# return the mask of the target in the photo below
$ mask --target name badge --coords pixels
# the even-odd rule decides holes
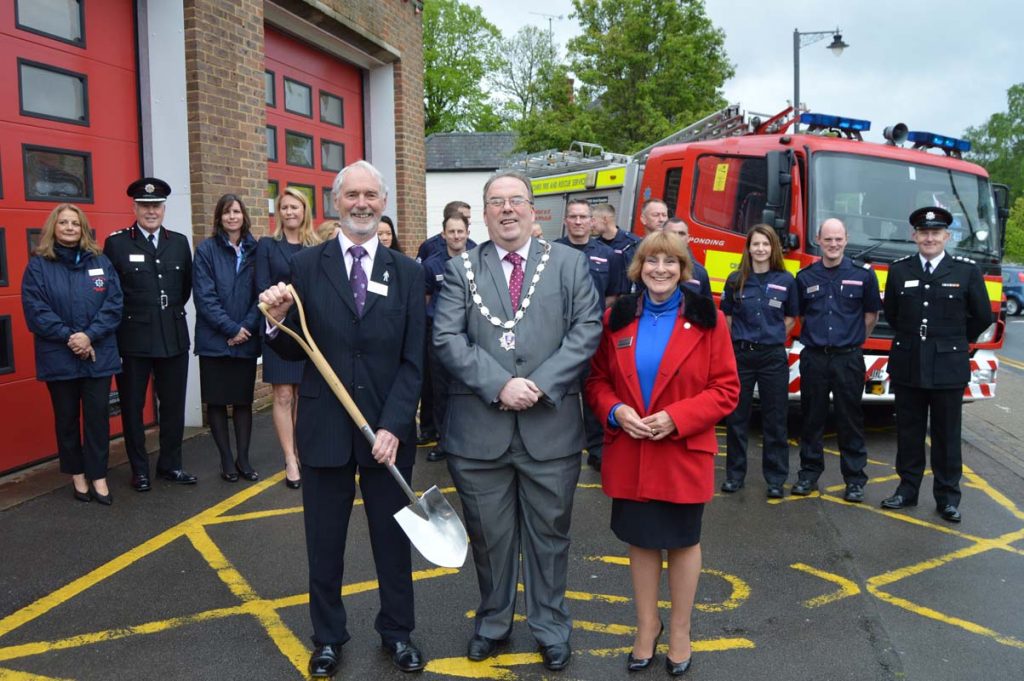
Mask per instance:
[[[783,304],[781,300],[775,299],[770,299],[769,302],[769,307],[774,308],[781,308]]]
[[[605,263],[609,261],[605,258],[603,258],[598,256],[590,256],[590,260],[594,262],[601,263]]]
[[[820,286],[816,284],[806,288],[806,292],[807,294],[814,293],[818,291],[820,287]]]
[[[843,279],[841,285],[845,286],[849,285],[850,286],[863,286],[863,282],[858,280],[849,280]]]
[[[627,348],[632,346],[633,342],[633,337],[627,337],[618,340],[616,344],[616,348]]]
[[[374,281],[369,281],[367,285],[368,291],[375,294],[386,297],[388,294],[388,286]]]
[[[105,271],[101,268],[88,269],[88,276],[92,277],[99,276],[103,276]]]
[[[772,290],[776,290],[785,291],[787,290],[785,286],[776,284],[768,284],[766,289]],[[813,288],[817,289],[817,285]]]
[[[904,285],[906,289],[907,288],[915,287],[919,286],[919,280],[907,280]]]
[[[129,262],[145,262],[145,254],[129,254]]]
[[[436,274],[435,277],[435,281],[439,282],[443,282],[444,278],[444,274],[440,274]]]
[[[946,283],[942,283],[941,286],[944,287],[957,288],[961,287],[959,282],[948,282]]]

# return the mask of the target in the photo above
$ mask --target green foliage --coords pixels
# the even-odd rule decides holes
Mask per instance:
[[[568,43],[572,67],[582,85],[581,100],[592,103],[588,110],[597,141],[611,150],[623,152],[635,151],[724,106],[720,88],[734,72],[724,49],[724,33],[713,25],[706,15],[702,0],[572,0],[583,33]]]
[[[1024,195],[1016,199],[1012,206],[1006,229],[1004,261],[1009,262],[1024,263]]]
[[[595,138],[590,112],[577,101],[573,89],[573,81],[565,65],[552,63],[540,73],[535,110],[532,114],[523,118],[516,127],[518,134],[517,151],[540,151],[546,149],[567,149],[573,140],[591,140]]]
[[[424,73],[425,134],[463,130],[493,131],[503,128],[501,119],[482,84],[485,76],[497,68],[499,61],[497,48],[500,32],[495,26],[488,22],[479,8],[464,4],[458,0],[431,0],[425,3],[423,13]]]
[[[964,135],[972,144],[972,150],[968,156],[969,159],[983,166],[988,170],[993,181],[1010,186],[1011,201],[1021,198],[1024,188],[1024,82],[1011,86],[1007,93],[1008,106],[1006,112],[999,112],[992,115],[987,122],[977,127],[968,128]],[[1009,231],[1006,245],[1009,249]],[[1018,210],[1015,204],[1014,211]]]
[[[548,79],[557,60],[557,49],[549,33],[534,26],[523,26],[512,38],[501,41],[501,62],[493,78],[495,90],[508,97],[507,110],[510,118],[516,122],[520,122],[536,113],[545,96],[544,90],[550,83]]]

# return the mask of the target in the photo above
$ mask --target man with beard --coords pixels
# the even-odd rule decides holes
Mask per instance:
[[[367,517],[382,604],[374,625],[396,668],[407,672],[423,670],[425,659],[409,638],[414,625],[410,543],[392,516],[408,502],[384,464],[393,463],[410,483],[416,448],[415,413],[422,377],[424,337],[424,280],[422,270],[412,259],[380,245],[375,231],[387,200],[387,188],[378,170],[365,161],[357,161],[339,172],[331,189],[341,228],[337,238],[300,252],[291,259],[292,281],[303,302],[309,332],[375,432],[376,444],[371,448],[311,361],[307,363],[300,386],[295,441],[301,454],[304,514],[310,582],[310,608],[315,648],[308,667],[312,677],[332,677],[338,669],[342,646],[349,638],[341,595],[345,545],[357,474]],[[298,315],[284,284],[276,284],[259,296],[274,318],[299,331]],[[267,330],[270,346],[287,359],[303,359],[303,351],[288,335]]]

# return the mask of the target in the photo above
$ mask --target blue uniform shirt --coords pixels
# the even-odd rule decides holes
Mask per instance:
[[[623,276],[622,257],[614,252],[610,247],[606,246],[597,239],[592,238],[583,246],[571,244],[567,236],[553,242],[580,250],[586,256],[590,273],[604,309],[605,296],[620,295]]]
[[[443,284],[445,268],[451,257],[445,248],[445,250],[429,256],[422,264],[425,277],[425,293],[431,297],[426,306],[426,313],[428,320],[432,320],[436,306],[439,292]]]
[[[633,283],[628,278],[627,273],[641,239],[634,234],[618,229],[613,239],[609,240],[599,237],[598,241],[602,244],[610,248],[622,258],[622,276],[620,286],[620,293],[624,294],[633,291]]]
[[[694,292],[711,299],[713,296],[710,286],[709,276],[706,269],[691,256],[692,279],[680,283]]]
[[[436,234],[425,240],[420,246],[417,253],[416,260],[422,264],[430,257],[436,254],[447,254],[447,245],[443,238],[442,234]],[[471,239],[467,238],[467,250],[475,248],[477,244]]]
[[[840,264],[832,268],[826,268],[820,260],[801,270],[796,277],[800,302],[800,314],[803,318],[800,340],[806,347],[845,347],[862,345],[865,339],[864,313],[880,311],[881,305],[877,278],[870,266],[857,266],[850,258],[844,257]]]
[[[725,315],[732,317],[731,332],[733,340],[768,345],[785,344],[786,338],[785,317],[798,317],[799,305],[795,279],[786,271],[771,271],[763,274],[751,273],[738,297],[735,289],[739,276],[738,271],[731,274],[727,280],[721,297],[720,308]]]

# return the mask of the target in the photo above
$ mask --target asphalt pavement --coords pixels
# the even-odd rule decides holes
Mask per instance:
[[[745,489],[734,495],[717,495],[705,511],[703,543],[704,564],[693,627],[693,679],[748,679],[909,680],[976,679],[1019,681],[1024,675],[1024,464],[1018,450],[1024,435],[1024,375],[1004,370],[996,399],[965,406],[964,523],[952,526],[937,518],[926,479],[919,507],[902,512],[881,512],[877,503],[894,490],[895,424],[883,408],[869,410],[867,503],[843,503],[837,456],[829,457],[821,494],[767,501],[755,451]],[[15,679],[302,679],[311,646],[300,494],[283,485],[283,467],[268,411],[255,417],[253,462],[265,480],[228,484],[217,476],[218,457],[207,433],[185,442],[185,467],[200,476],[200,484],[186,488],[155,480],[153,491],[142,495],[130,490],[126,465],[111,470],[112,508],[74,502],[69,481],[49,469],[0,480],[0,502],[26,484],[54,488],[0,512],[0,680]],[[436,568],[415,556],[417,627],[413,637],[430,661],[423,679],[625,679],[634,621],[625,548],[608,530],[610,503],[600,490],[598,473],[584,467],[575,499],[568,597],[575,622],[572,664],[560,674],[545,671],[524,621],[516,625],[510,645],[484,664],[463,658],[478,594],[471,562],[459,570]],[[351,525],[344,588],[352,640],[345,645],[340,679],[408,679],[391,666],[372,627],[378,604],[364,516],[357,505]],[[413,480],[418,491],[436,484],[459,509],[445,465],[427,462],[422,449]],[[664,678],[664,642],[648,678]],[[795,437],[800,423],[794,409],[789,431]],[[835,437],[831,432],[825,446],[835,455]],[[794,440],[791,482],[798,464]]]

